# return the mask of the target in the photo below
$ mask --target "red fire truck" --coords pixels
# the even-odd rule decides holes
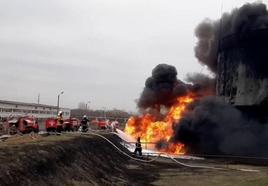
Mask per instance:
[[[26,134],[32,132],[39,132],[39,126],[37,121],[34,117],[28,116],[23,116],[25,117],[12,118],[8,119],[8,125],[7,123],[9,134],[13,135],[19,132],[23,134]]]
[[[96,119],[91,121],[91,124],[97,128],[100,129],[106,129],[107,127],[107,121],[106,121],[103,119],[96,118]]]
[[[47,132],[56,132],[57,128],[57,119],[53,118],[50,118],[46,120],[45,123],[45,127]]]
[[[70,118],[70,119],[65,120],[63,124],[63,130],[66,131],[78,131],[78,130],[80,126],[80,121],[78,119],[74,118]]]
[[[66,131],[77,131],[80,126],[80,121],[78,119],[74,118],[72,118],[64,120],[63,126],[63,130]],[[56,132],[58,127],[57,121],[58,120],[54,118],[50,118],[45,121],[45,127],[48,133],[49,132]]]

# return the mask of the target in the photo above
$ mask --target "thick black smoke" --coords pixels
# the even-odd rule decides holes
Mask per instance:
[[[261,3],[254,3],[250,4],[248,3],[239,8],[233,9],[231,13],[227,13],[223,14],[220,20],[213,21],[206,18],[202,23],[200,23],[197,27],[195,31],[196,37],[199,39],[195,48],[195,54],[199,61],[203,64],[209,67],[212,72],[217,72],[217,59],[219,50],[224,47],[233,46],[237,45],[237,48],[240,48],[242,53],[244,53],[244,57],[243,62],[248,65],[254,70],[262,75],[268,76],[268,55],[266,51],[268,38],[268,31],[264,30],[268,28],[268,12],[265,4]],[[259,30],[259,33],[254,31]]]
[[[240,111],[224,102],[218,98],[212,97],[208,97],[189,105],[187,113],[177,126],[174,139],[183,143],[186,145],[188,152],[194,153],[209,154],[243,155],[254,156],[268,156],[268,148],[266,148],[268,144],[268,127],[255,121],[247,119]]]
[[[186,113],[176,126],[174,140],[184,143],[188,149],[188,152],[206,154],[217,154],[259,156],[268,156],[268,149],[264,147],[268,146],[268,125],[260,123],[247,117],[234,107],[215,97],[208,97],[195,101],[193,104],[189,105]],[[239,8],[232,10],[232,13],[224,13],[220,20],[214,21],[207,19],[197,26],[195,33],[198,39],[197,45],[195,48],[195,55],[201,63],[209,67],[209,69],[217,75],[218,63],[228,61],[228,57],[236,57],[230,55],[234,55],[238,56],[238,61],[243,63],[255,73],[260,76],[268,77],[268,54],[267,50],[268,44],[268,12],[265,4],[261,3],[248,3]],[[200,75],[187,77],[194,83],[202,84],[204,86],[212,87],[216,82]],[[218,60],[218,54],[222,51],[230,51],[235,47],[235,53],[226,52],[227,56],[223,56],[225,60]],[[235,63],[235,61],[229,61]],[[204,90],[210,90],[207,88]]]
[[[177,71],[175,67],[170,65],[164,64],[159,64],[154,68],[152,72],[152,76],[147,79],[145,83],[145,87],[142,93],[138,102],[138,107],[141,108],[145,108],[154,107],[157,105],[163,105],[168,107],[172,105],[177,97],[180,96],[186,95],[186,94],[188,90],[186,84],[181,81],[177,79]]]
[[[145,87],[138,101],[138,107],[142,109],[155,108],[161,105],[168,107],[174,104],[177,98],[181,96],[184,96],[189,93],[194,93],[196,97],[207,95],[214,95],[215,89],[215,81],[207,76],[200,74],[196,74],[198,73],[188,75],[186,79],[189,83],[185,83],[177,78],[177,71],[175,67],[170,65],[164,64],[158,64],[152,71],[152,76],[147,79],[145,83]]]
[[[212,22],[214,21],[207,19],[198,25],[195,31],[195,34],[198,39],[197,46],[196,44],[195,51],[195,55],[201,63],[207,66],[208,66],[211,71],[216,73],[217,69],[217,61],[219,33],[219,21]]]
[[[188,86],[192,93],[193,92],[195,95],[195,97],[202,97],[211,95],[215,95],[216,91],[215,93],[216,82],[215,78],[212,78],[204,74],[198,73],[192,73],[187,75],[185,80],[191,84],[191,87],[189,84]]]

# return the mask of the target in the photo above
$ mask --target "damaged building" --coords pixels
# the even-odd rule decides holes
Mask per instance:
[[[216,90],[218,96],[222,96],[225,100],[227,102],[234,105],[241,110],[252,113],[264,116],[267,116],[266,110],[268,107],[268,71],[267,67],[268,51],[267,52],[268,44],[268,29],[260,29],[240,34],[235,34],[224,37],[220,42],[217,69],[218,67]]]

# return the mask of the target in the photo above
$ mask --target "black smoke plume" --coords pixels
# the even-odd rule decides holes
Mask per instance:
[[[207,75],[199,73],[190,73],[192,74],[187,74],[185,79],[186,81],[187,82],[191,84],[189,85],[188,83],[188,87],[195,95],[195,97],[202,97],[206,96],[215,95],[216,91],[215,93],[216,82],[215,78],[207,76]]]
[[[175,67],[170,65],[164,64],[158,64],[152,71],[152,76],[147,79],[145,83],[145,87],[142,93],[138,102],[138,106],[139,108],[143,108],[145,109],[150,107],[154,107],[157,105],[163,105],[168,107],[172,105],[175,101],[176,98],[180,96],[186,95],[186,94],[188,90],[186,84],[181,81],[177,79],[177,71]]]
[[[268,40],[268,30],[266,30],[268,27],[268,12],[265,4],[261,3],[248,3],[239,8],[233,9],[231,13],[224,13],[220,19],[214,21],[206,18],[203,22],[198,25],[195,31],[195,35],[199,39],[195,48],[195,54],[201,64],[207,65],[212,72],[217,73],[217,64],[218,52],[225,47],[229,47],[229,49],[235,46],[238,48],[240,48],[242,53],[245,58],[242,61],[258,74],[263,75],[267,77],[268,73],[267,66],[268,68],[268,55],[266,51]]]
[[[201,97],[207,95],[214,95],[215,91],[215,80],[206,76],[206,75],[196,73],[192,74],[188,74],[186,80],[189,83],[185,83],[177,78],[177,71],[175,67],[170,65],[164,64],[158,64],[152,71],[152,76],[147,79],[145,83],[145,86],[138,101],[138,107],[142,109],[155,108],[161,105],[168,107],[174,104],[177,98],[186,95],[191,92],[197,97]]]
[[[212,97],[208,97],[195,102],[189,106],[187,112],[177,126],[174,140],[185,144],[188,152],[202,154],[216,154],[258,156],[268,156],[268,148],[266,148],[268,144],[268,126],[246,118],[240,111],[224,102],[218,98]]]
[[[189,75],[186,79],[189,83],[185,83],[177,79],[177,72],[175,67],[164,64],[160,64],[153,69],[152,76],[147,79],[145,86],[138,103],[138,107],[143,109],[150,108],[154,108],[158,105],[171,106],[178,97],[183,96],[189,93],[192,93],[199,98],[188,106],[186,113],[176,126],[174,140],[185,144],[188,152],[192,153],[209,154],[242,155],[255,156],[268,156],[268,125],[260,123],[254,120],[250,119],[234,107],[224,102],[218,98],[213,97],[201,98],[204,96],[215,94],[215,80],[200,74]],[[218,63],[218,54],[222,51],[231,51],[235,47],[237,52],[227,53],[238,56],[224,56],[227,57],[238,57],[238,62],[242,62],[253,71],[262,76],[268,77],[268,52],[266,51],[268,47],[268,12],[265,4],[261,3],[248,3],[234,10],[230,13],[226,13],[222,15],[221,19],[214,21],[207,19],[197,26],[195,33],[198,39],[195,49],[195,54],[199,61],[210,69],[217,77]],[[167,144],[160,141],[156,147],[165,147]],[[219,60],[219,62],[224,62],[224,60]]]

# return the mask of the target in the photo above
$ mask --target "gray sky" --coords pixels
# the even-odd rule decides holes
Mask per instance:
[[[214,19],[219,18],[222,6],[223,11],[229,11],[234,7],[242,5],[246,1],[240,0],[205,0],[199,1],[161,0],[0,0],[0,85],[1,89],[0,99],[13,100],[31,102],[36,102],[38,93],[41,93],[41,103],[48,104],[56,104],[58,94],[61,90],[65,91],[61,102],[62,106],[73,108],[77,107],[78,102],[91,100],[91,108],[117,108],[129,111],[135,111],[136,106],[135,102],[143,88],[145,80],[151,73],[152,68],[161,63],[167,63],[176,66],[178,71],[178,77],[182,79],[189,72],[206,72],[195,58],[193,50],[196,40],[194,36],[194,29],[198,23],[207,17]]]

